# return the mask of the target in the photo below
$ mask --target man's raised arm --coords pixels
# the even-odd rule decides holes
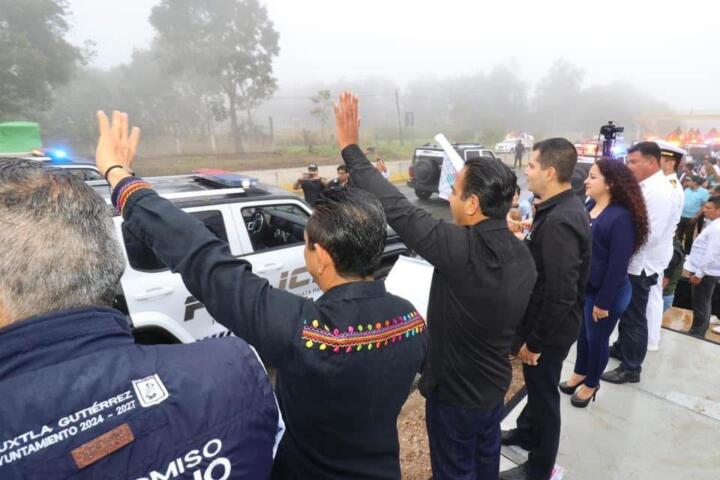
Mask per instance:
[[[381,174],[369,161],[358,145],[360,120],[357,97],[345,92],[340,97],[339,103],[335,104],[337,140],[354,186],[372,193],[381,201],[389,224],[400,236],[405,244],[439,269],[449,271],[466,264],[467,248],[467,233],[465,228],[436,219],[423,209],[413,206],[404,195]]]
[[[133,129],[131,136],[127,137],[127,116],[114,111],[112,128],[103,112],[99,112],[100,138],[96,155],[97,167],[108,179],[113,191],[113,201],[125,219],[125,226],[136,237],[150,246],[161,261],[174,272],[180,273],[187,288],[205,306],[214,319],[255,347],[266,362],[278,366],[287,348],[298,335],[302,327],[300,320],[302,309],[312,308],[312,302],[270,286],[266,280],[253,274],[247,262],[233,257],[227,244],[210,232],[203,223],[179,209],[168,200],[160,197],[146,182],[132,176],[130,171],[139,137],[139,130]]]

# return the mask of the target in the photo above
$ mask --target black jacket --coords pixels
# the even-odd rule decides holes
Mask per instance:
[[[210,339],[186,345],[141,346],[134,343],[126,316],[113,309],[99,307],[57,312],[20,321],[0,330],[0,479],[119,479],[170,478],[190,480],[212,471],[214,478],[260,479],[269,476],[279,425],[278,409],[267,374],[252,349],[239,338]]]
[[[287,428],[276,457],[272,478],[325,479],[400,479],[397,417],[410,392],[412,383],[424,360],[426,347],[424,321],[408,301],[387,293],[382,282],[355,282],[334,287],[315,301],[271,287],[266,280],[253,274],[248,263],[232,256],[227,245],[208,231],[205,225],[147,188],[131,194],[124,208],[125,225],[135,236],[149,244],[166,265],[181,275],[189,291],[204,304],[214,319],[255,347],[264,361],[277,369],[276,392]]]
[[[518,343],[526,343],[529,350],[539,354],[547,347],[569,348],[576,339],[582,319],[586,286],[590,270],[591,244],[592,240],[588,214],[582,202],[570,189],[538,204],[531,231],[526,240],[537,266],[538,277],[526,315],[519,331]]]
[[[354,185],[375,194],[382,203],[390,225],[409,247],[435,266],[429,300],[428,323],[430,331],[428,359],[420,384],[421,391],[426,397],[435,391],[443,402],[465,408],[490,409],[502,402],[510,383],[512,372],[508,357],[516,329],[525,312],[536,276],[534,263],[527,247],[510,232],[505,219],[490,219],[467,228],[435,219],[424,210],[415,207],[372,166],[358,146],[352,145],[343,150],[342,156],[350,170]]]

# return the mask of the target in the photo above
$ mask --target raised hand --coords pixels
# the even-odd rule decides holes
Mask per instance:
[[[334,108],[336,120],[336,131],[337,143],[341,150],[350,145],[359,144],[359,135],[360,119],[358,109],[358,97],[347,92],[343,92],[340,96],[338,102],[334,103]]]
[[[135,157],[140,136],[140,129],[135,127],[128,133],[129,127],[127,114],[115,110],[112,114],[112,123],[104,112],[98,110],[97,115],[99,131],[99,138],[96,150],[96,164],[101,174],[105,176],[110,168],[119,165],[123,168],[113,168],[108,178],[112,187],[121,179],[131,174],[131,168]]]

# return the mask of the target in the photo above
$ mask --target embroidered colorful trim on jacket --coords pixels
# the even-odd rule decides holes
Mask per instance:
[[[122,185],[116,193],[116,201],[115,205],[118,211],[123,215],[124,206],[131,195],[140,190],[152,188],[150,184],[139,178],[133,178]]]
[[[418,312],[413,312],[401,317],[373,324],[350,326],[344,332],[337,329],[332,330],[324,324],[321,328],[319,320],[313,320],[309,323],[305,322],[302,338],[307,348],[312,349],[316,344],[321,351],[329,349],[336,353],[343,351],[347,353],[364,349],[369,350],[383,348],[422,332],[425,327],[425,322]]]

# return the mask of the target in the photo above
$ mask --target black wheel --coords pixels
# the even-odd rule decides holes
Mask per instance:
[[[178,339],[168,332],[160,328],[154,327],[147,328],[139,329],[131,331],[135,340],[136,344],[145,345],[152,345],[175,344],[181,343]]]
[[[427,200],[431,197],[432,193],[427,191],[419,190],[415,189],[415,194],[419,200]]]

